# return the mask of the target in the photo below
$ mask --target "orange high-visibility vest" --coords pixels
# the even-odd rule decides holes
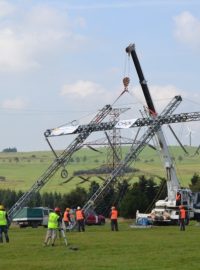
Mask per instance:
[[[80,220],[84,219],[84,216],[82,210],[77,210],[76,213],[76,220]]]
[[[181,219],[185,219],[186,217],[186,213],[185,209],[181,208],[183,209],[180,209],[180,217]]]
[[[68,217],[69,213],[70,212],[66,211],[65,210],[63,219],[65,222],[69,222],[69,218]]]
[[[111,219],[117,219],[118,215],[118,211],[115,209],[114,208],[111,212]]]
[[[182,195],[178,194],[176,196],[176,201],[180,201],[181,200],[181,196]]]

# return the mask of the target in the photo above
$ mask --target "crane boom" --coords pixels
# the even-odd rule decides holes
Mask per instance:
[[[175,199],[177,191],[180,187],[180,184],[174,166],[164,135],[161,126],[157,131],[156,133],[160,147],[160,151],[164,160],[164,164],[166,172],[167,179],[167,183],[168,201],[169,201],[173,202]],[[130,44],[126,49],[126,52],[131,56],[135,66],[139,79],[142,90],[148,107],[149,113],[152,118],[156,117],[157,113],[154,106],[149,89],[141,68],[139,60],[136,53],[135,46],[134,44]]]
[[[29,190],[22,195],[19,199],[11,208],[8,213],[8,218],[9,216],[10,222],[12,220],[14,215],[28,202],[34,193],[39,191],[50,179],[58,170],[61,166],[65,165],[69,162],[70,158],[75,151],[78,150],[87,137],[91,134],[92,130],[86,130],[88,131],[84,131],[78,135],[72,143],[63,151],[61,155],[57,157],[44,173],[42,175],[33,185]],[[101,122],[109,113],[112,109],[111,105],[107,105],[103,107],[91,121],[90,123],[93,124],[97,124]]]

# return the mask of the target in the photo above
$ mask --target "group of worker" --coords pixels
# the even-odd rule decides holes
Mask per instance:
[[[57,237],[57,233],[58,231],[64,233],[64,229],[65,231],[72,223],[70,211],[70,208],[66,208],[62,217],[61,209],[57,207],[54,210],[54,212],[50,212],[48,220],[48,227],[44,243],[44,246],[48,246],[49,245],[53,246],[55,245],[55,241]],[[75,213],[75,219],[77,223],[78,227],[78,231],[85,231],[85,226],[84,221],[85,217],[84,212],[81,208],[82,207],[78,206]],[[63,222],[65,227],[63,229]]]
[[[49,215],[47,232],[45,237],[44,246],[48,246],[49,245],[54,246],[57,236],[57,232],[61,230],[63,234],[64,233],[63,222],[66,230],[71,225],[72,221],[71,219],[70,208],[66,208],[64,212],[63,216],[62,216],[60,208],[56,207],[53,213],[52,211]],[[84,210],[79,206],[78,206],[75,212],[75,220],[77,224],[78,233],[79,232],[85,232],[85,217]],[[111,230],[114,231],[118,231],[118,213],[117,209],[113,206],[111,208],[110,218],[111,222]]]
[[[56,207],[53,212],[52,211],[49,215],[47,232],[45,237],[44,246],[50,245],[50,243],[53,247],[55,245],[55,241],[57,237],[57,231],[62,230],[64,230],[62,225],[64,222],[65,226],[65,230],[66,229],[71,225],[72,221],[71,219],[70,208],[66,208],[64,212],[64,215],[62,216],[60,208]],[[0,205],[0,243],[3,243],[3,234],[4,234],[6,242],[9,243],[8,229],[9,227],[9,221],[7,213],[3,205]],[[84,232],[85,230],[85,215],[83,209],[82,210],[80,206],[78,206],[75,212],[75,220],[77,224],[77,228],[79,232]],[[111,222],[111,230],[114,231],[118,231],[118,211],[115,206],[112,206],[111,208],[110,217],[109,215]],[[179,205],[179,221],[180,229],[181,231],[185,231],[185,221],[187,217],[187,212],[184,206],[183,205]]]

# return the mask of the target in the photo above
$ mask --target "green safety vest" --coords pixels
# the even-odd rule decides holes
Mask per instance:
[[[0,210],[0,226],[5,225],[3,226],[7,225],[6,212],[7,211]]]
[[[48,224],[48,228],[51,229],[57,229],[58,227],[58,220],[59,216],[55,213],[53,213],[53,212],[49,214]]]

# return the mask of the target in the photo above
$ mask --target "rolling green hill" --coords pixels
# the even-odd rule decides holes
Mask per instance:
[[[53,154],[49,151],[44,152],[8,153],[0,152],[0,189],[9,189],[19,191],[17,190],[27,191],[32,185],[48,168],[54,159]],[[194,147],[188,147],[187,149],[190,154],[187,156],[180,147],[172,146],[170,150],[175,162],[178,176],[182,186],[188,186],[194,173],[200,174],[200,169],[199,165],[200,161],[200,155],[194,155],[196,148]],[[75,153],[66,168],[70,178],[76,172],[82,170],[88,170],[97,168],[107,164],[107,156],[106,147],[98,148],[102,153],[95,152],[87,148],[81,149]],[[131,166],[140,170],[139,172],[129,175],[130,182],[137,181],[138,174],[143,174],[147,176],[153,176],[165,177],[165,171],[160,157],[158,153],[147,146],[133,165]],[[67,193],[71,191],[75,186],[80,184],[81,180],[80,178],[76,176],[68,184],[61,184],[67,179],[63,179],[60,175],[62,167],[41,190],[43,192],[58,191],[56,192]],[[100,182],[100,180],[93,174],[89,181],[95,180]],[[128,147],[123,147],[123,157],[128,150]],[[88,188],[88,182],[82,184],[82,187]],[[155,177],[156,182],[157,177]]]

